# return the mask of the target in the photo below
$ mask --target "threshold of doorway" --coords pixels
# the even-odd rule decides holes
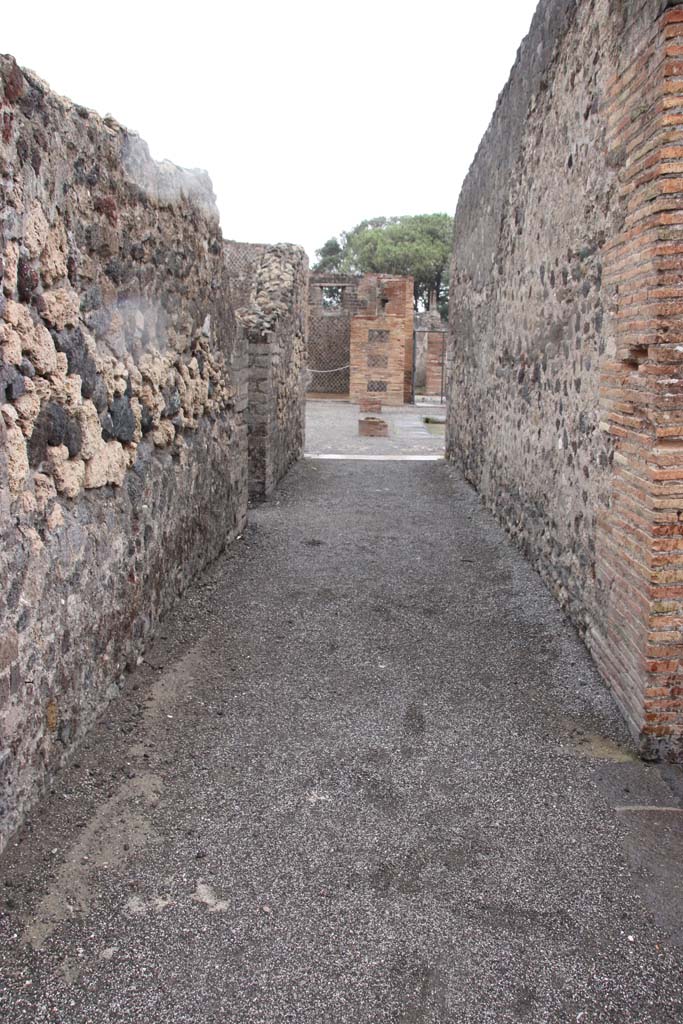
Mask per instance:
[[[398,454],[386,454],[382,455],[339,453],[340,454],[319,453],[305,453],[303,458],[311,460],[363,461],[388,461],[431,462],[444,460],[445,456],[441,454],[418,455]]]

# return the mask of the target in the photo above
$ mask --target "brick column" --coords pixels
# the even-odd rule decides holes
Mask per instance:
[[[249,468],[249,496],[258,499],[266,498],[276,483],[273,470],[272,447],[274,432],[277,428],[275,392],[273,378],[273,336],[271,332],[264,332],[250,329],[247,333],[249,358],[249,392],[247,412]]]
[[[612,502],[599,521],[596,542],[596,574],[603,615],[601,628],[594,630],[591,641],[596,661],[618,698],[645,757],[683,758],[683,5],[664,2],[660,15],[643,37],[637,58],[616,75],[609,92],[608,129],[609,160],[620,169],[620,196],[624,213],[623,228],[607,247],[605,278],[615,297],[612,327],[615,340],[615,358],[602,366],[602,428],[610,433],[615,445]]]

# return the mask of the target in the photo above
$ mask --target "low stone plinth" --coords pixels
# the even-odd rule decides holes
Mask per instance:
[[[359,419],[359,435],[363,437],[388,437],[388,426],[387,422],[377,417],[370,417],[372,416]]]
[[[360,413],[380,413],[382,410],[382,404],[380,399],[376,398],[362,398],[359,403]]]

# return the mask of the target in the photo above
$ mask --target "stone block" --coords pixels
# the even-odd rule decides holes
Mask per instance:
[[[381,438],[389,436],[388,422],[377,417],[368,416],[363,418],[359,419],[359,435],[362,437],[376,437]]]

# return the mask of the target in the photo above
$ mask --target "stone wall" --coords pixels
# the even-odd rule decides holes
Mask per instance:
[[[225,262],[228,272],[230,291],[230,303],[233,309],[237,309],[248,306],[251,300],[252,291],[258,267],[268,247],[266,244],[240,242],[232,240],[225,240],[224,245]]]
[[[58,764],[120,686],[127,666],[134,664],[159,619],[190,580],[244,528],[247,508],[247,456],[248,344],[232,310],[251,290],[252,278],[230,269],[208,176],[153,162],[143,141],[114,122],[54,96],[33,74],[21,71],[10,57],[0,57],[0,562],[3,584],[0,600],[0,847]],[[293,380],[303,351],[300,325],[287,348],[283,323],[301,324],[301,300],[278,311],[276,332],[286,370],[278,396],[278,425],[285,424],[286,449],[301,417],[301,389]]]
[[[683,625],[683,576],[678,566],[683,535],[683,410],[681,374],[683,305],[679,271],[683,242],[683,110],[680,59],[683,55],[683,8],[660,0],[543,0],[461,193],[456,216],[451,298],[447,448],[527,553],[585,637],[646,756],[681,757],[683,724],[680,651]]]
[[[247,335],[249,351],[248,445],[249,451],[249,494],[256,498],[267,497],[292,464],[303,455],[305,428],[305,400],[307,353],[308,263],[304,249],[287,245],[264,247],[254,264],[248,303],[237,311],[237,316]]]

